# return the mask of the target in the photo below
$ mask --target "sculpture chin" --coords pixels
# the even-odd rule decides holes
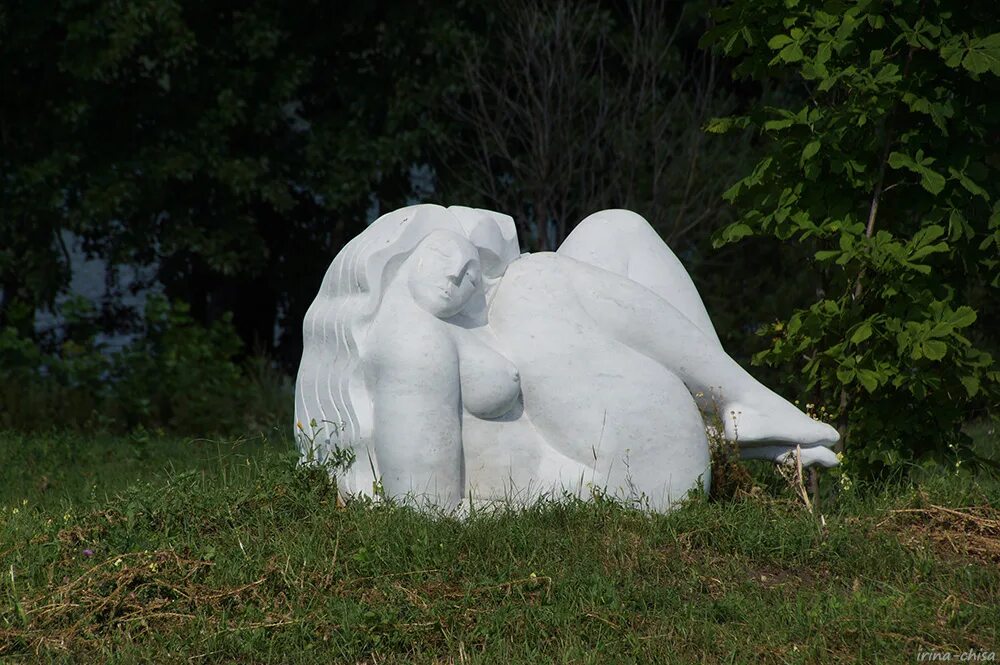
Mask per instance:
[[[438,318],[447,319],[461,312],[470,299],[469,295],[463,299],[440,287],[430,284],[418,284],[410,284],[410,292],[414,301],[420,308]]]

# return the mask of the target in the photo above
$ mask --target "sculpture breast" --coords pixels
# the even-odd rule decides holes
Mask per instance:
[[[500,417],[514,408],[521,394],[520,375],[514,364],[467,331],[457,343],[459,359],[462,407],[469,413],[480,418],[488,419]]]

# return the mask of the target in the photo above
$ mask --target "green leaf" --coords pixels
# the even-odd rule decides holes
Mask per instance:
[[[932,254],[946,252],[948,251],[948,245],[945,243],[938,243],[934,244],[926,245],[917,249],[908,256],[907,260],[912,261],[916,261]]]
[[[883,66],[875,76],[875,82],[881,84],[888,84],[898,82],[901,78],[899,71],[899,67],[894,64],[890,63]]]
[[[945,120],[953,115],[953,111],[948,104],[933,102],[923,97],[908,92],[903,95],[903,100],[909,107],[911,111],[924,114],[930,116],[935,125],[947,135],[947,128]]]
[[[829,61],[832,53],[831,45],[828,43],[823,43],[818,47],[815,62],[818,65],[823,65]]]
[[[919,230],[917,233],[915,233],[911,242],[915,247],[921,247],[929,244],[942,237],[945,233],[945,228],[937,224],[933,224]]]
[[[723,199],[729,202],[734,202],[738,196],[744,185],[744,181],[740,180],[735,183],[722,194]]]
[[[841,43],[846,42],[858,24],[858,20],[853,15],[845,14],[843,18],[840,26],[835,34],[835,40]]]
[[[785,129],[792,126],[794,123],[794,119],[783,119],[779,120],[769,120],[764,122],[763,127],[766,130],[778,130]]]
[[[980,382],[978,378],[974,376],[967,376],[960,379],[961,382],[966,389],[969,397],[971,398],[976,396],[980,389]]]
[[[894,169],[906,169],[919,174],[921,178],[921,185],[929,192],[936,195],[942,191],[946,182],[944,176],[931,169],[926,165],[934,162],[933,158],[924,158],[922,151],[918,150],[917,157],[920,163],[904,153],[896,152],[889,153],[888,164]]]
[[[722,117],[720,118],[714,118],[710,119],[705,127],[705,131],[716,134],[723,134],[730,130],[735,124],[733,117]]]
[[[891,152],[888,159],[888,164],[894,169],[906,168],[915,171],[917,166],[909,156],[899,152]]]
[[[956,209],[952,209],[949,214],[949,223],[948,227],[949,233],[948,238],[953,241],[957,240],[963,236],[965,231],[970,228],[968,222],[960,210]]]
[[[952,325],[956,328],[964,328],[973,324],[977,319],[977,314],[975,310],[968,306],[960,306],[955,312],[951,318]]]
[[[855,377],[855,371],[853,368],[841,366],[837,369],[836,374],[839,381],[845,385],[851,383]]]
[[[873,370],[862,369],[857,372],[858,380],[869,393],[873,393],[878,387],[878,376]]]
[[[1000,33],[995,33],[981,39],[974,39],[969,42],[968,50],[962,62],[962,66],[969,71],[979,75],[988,71],[995,75],[1000,76]]]
[[[800,165],[803,164],[814,156],[819,150],[821,146],[821,142],[819,140],[815,140],[808,143],[803,149],[800,161]]]
[[[789,44],[793,41],[788,35],[782,34],[778,34],[771,38],[767,43],[768,47],[774,50],[778,50]]]
[[[745,237],[753,235],[753,229],[748,225],[741,222],[737,222],[724,229],[722,233],[722,238],[724,242],[729,243],[736,242]]]
[[[908,264],[912,268],[927,275],[931,269],[927,266],[921,266],[911,263],[933,254],[947,252],[949,248],[946,242],[935,243],[934,241],[942,237],[945,232],[944,227],[934,224],[919,230],[907,245],[908,253],[904,253],[899,256],[900,260]]]
[[[921,185],[929,192],[935,195],[939,194],[944,188],[946,181],[943,175],[927,167],[921,166],[919,170],[921,175]]]
[[[951,167],[948,170],[953,179],[957,179],[963,187],[970,193],[980,197],[988,202],[990,198],[989,194],[963,172],[961,172]]]
[[[939,340],[925,340],[921,346],[925,357],[934,361],[942,359],[946,355],[947,349],[947,344]]]
[[[832,29],[838,25],[839,19],[834,15],[818,10],[813,13],[813,23],[815,27],[824,30]]]
[[[857,344],[869,338],[872,334],[873,330],[870,322],[864,322],[854,332],[850,339],[851,343]]]
[[[801,47],[796,43],[792,43],[782,49],[778,54],[777,58],[786,63],[793,63],[801,61],[803,57],[803,53]]]
[[[939,53],[944,60],[947,67],[956,68],[961,64],[964,48],[959,37],[956,36],[953,40],[942,45]]]

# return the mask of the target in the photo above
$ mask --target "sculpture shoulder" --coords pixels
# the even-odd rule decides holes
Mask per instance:
[[[398,367],[443,363],[458,356],[454,341],[448,332],[446,323],[422,311],[384,309],[377,314],[368,331],[364,345],[364,355],[368,360],[378,363],[388,363]]]
[[[501,288],[506,283],[509,287],[500,289],[509,291],[516,284],[518,292],[526,288],[533,290],[544,289],[571,292],[571,286],[594,279],[603,279],[611,275],[607,271],[572,258],[553,252],[541,252],[526,255],[510,264],[501,281]],[[610,279],[618,279],[617,275]]]
[[[539,252],[524,255],[509,265],[504,275],[504,280],[509,278],[520,279],[529,279],[537,277],[554,278],[565,273],[568,267],[568,262],[575,262],[574,260],[563,257],[554,252]]]

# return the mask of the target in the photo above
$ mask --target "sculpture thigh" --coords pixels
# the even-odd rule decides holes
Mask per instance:
[[[492,422],[476,421],[466,416],[466,460],[469,489],[475,494],[499,498],[524,492],[531,496],[547,492],[570,492],[585,496],[595,489],[624,499],[643,497],[654,510],[663,510],[694,487],[707,486],[709,475],[709,452],[701,415],[684,383],[661,364],[623,344],[597,326],[578,303],[571,289],[526,265],[527,271],[516,270],[506,275],[490,311],[490,324],[504,354],[520,368],[524,413]],[[533,438],[542,441],[533,452],[525,442]]]
[[[642,285],[669,303],[688,319],[712,341],[720,345],[719,339],[699,293],[685,267],[658,234],[643,217],[631,211],[613,208],[592,214],[578,224],[557,250],[557,254],[581,261],[627,278]]]

